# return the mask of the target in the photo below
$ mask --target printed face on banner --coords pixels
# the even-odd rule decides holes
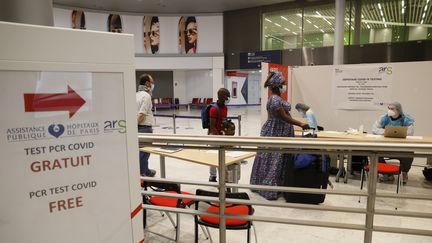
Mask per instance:
[[[110,14],[108,17],[108,22],[107,20],[108,26],[108,32],[119,33],[123,33],[122,25],[122,21],[120,15],[114,14]]]
[[[159,18],[156,16],[144,16],[143,21],[144,53],[152,54],[156,54],[159,53],[160,43],[160,27]]]
[[[0,162],[0,191],[3,196],[0,199],[0,213],[3,222],[0,228],[0,234],[5,242],[101,242],[132,242],[129,190],[128,162],[124,106],[123,75],[118,73],[5,71],[0,71],[0,84],[1,96],[0,109],[4,115],[0,127],[0,152],[3,158]],[[119,99],[112,99],[113,95]]]
[[[184,16],[180,17],[178,26],[179,32],[179,53],[183,54],[187,53],[188,54],[192,54],[197,53],[198,33],[198,29],[196,17],[192,16]]]
[[[72,19],[71,17],[72,23],[72,28],[75,29],[86,29],[85,24],[85,15],[83,11],[81,10],[73,10],[72,13]]]

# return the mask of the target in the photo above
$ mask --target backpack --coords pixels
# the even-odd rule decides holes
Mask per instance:
[[[211,107],[215,107],[217,111],[217,116],[218,118],[220,114],[220,110],[219,107],[216,103],[212,103],[208,105],[201,110],[201,114],[202,128],[205,129],[209,129],[210,127],[210,111]]]

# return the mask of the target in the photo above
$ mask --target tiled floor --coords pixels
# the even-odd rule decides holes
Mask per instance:
[[[330,242],[334,243],[363,242],[363,231],[333,229],[329,228],[310,227],[260,222],[254,222],[257,232],[258,242]],[[318,221],[358,224],[363,224],[365,220],[365,215],[283,208],[255,207],[255,215]],[[203,181],[208,181],[208,167],[178,160],[167,158],[166,163],[166,173],[168,178],[174,178]],[[260,120],[259,107],[242,107],[229,109],[229,115],[242,115],[242,136],[258,136],[260,131]],[[377,198],[376,208],[394,210],[395,206],[404,211],[432,212],[432,201],[401,200]],[[432,226],[432,219],[421,219],[405,217],[375,216],[376,225],[430,230]],[[412,167],[408,184],[402,188],[402,193],[415,193],[432,194],[432,184],[424,181],[421,171],[423,167]],[[148,216],[149,229],[170,237],[174,237],[175,231],[167,217],[162,217],[160,213],[155,211],[149,211]],[[373,242],[401,242],[432,243],[432,237],[427,237],[397,234],[373,233]],[[180,119],[176,120],[177,134],[206,134],[206,130],[202,130],[200,120]],[[328,195],[323,205],[336,206],[365,207],[366,203],[365,198],[359,204],[358,197],[338,196]],[[180,242],[193,242],[194,236],[193,215],[181,215],[181,229]],[[334,177],[330,178],[336,189],[359,191],[360,180],[357,174],[349,179],[348,184],[342,182],[336,183]],[[156,117],[155,133],[172,133],[172,119]],[[246,242],[246,231],[227,231],[227,242]],[[248,164],[242,164],[240,183],[248,183],[253,162],[253,158],[248,160]],[[378,191],[395,192],[397,185],[380,183],[376,186]],[[170,241],[150,233],[146,233],[145,243]],[[150,159],[150,167],[157,170],[159,176],[159,157],[152,155]],[[199,110],[185,111],[176,111],[176,115],[192,115],[199,116]],[[219,233],[217,229],[210,229],[213,241],[218,242]],[[256,194],[246,190],[252,199],[259,200],[266,200]],[[198,188],[193,186],[182,186],[182,190],[193,192]],[[200,242],[209,242],[199,230],[199,236]],[[425,164],[424,160],[416,159],[414,164],[421,166]],[[175,111],[158,111],[159,114],[171,114]],[[278,202],[285,202],[281,197]],[[250,242],[254,242],[253,235]]]

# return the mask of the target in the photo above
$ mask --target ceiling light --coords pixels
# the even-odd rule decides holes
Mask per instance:
[[[424,10],[425,13],[428,7],[428,5],[426,3]]]
[[[284,28],[285,30],[290,31],[290,29]]]
[[[381,9],[380,12],[381,16],[384,16],[383,11]]]
[[[379,10],[381,10],[381,4],[379,2],[378,5]]]
[[[288,19],[283,16],[279,16],[286,21],[288,21]]]
[[[354,28],[355,27],[351,26],[351,29],[354,30]]]
[[[313,25],[314,27],[318,29],[319,27],[315,25]]]
[[[364,16],[365,15],[361,14],[361,17],[364,18]]]
[[[382,19],[382,22],[386,22],[384,16]]]
[[[424,20],[422,19],[420,24],[423,24],[424,22]]]
[[[272,21],[266,18],[265,19],[265,20],[271,23],[272,23]]]
[[[387,24],[384,24],[384,27],[387,28]]]
[[[426,15],[426,12],[424,12],[422,16],[422,19],[424,19]]]
[[[295,32],[291,32],[295,35],[299,35]]]
[[[310,24],[311,24],[311,20],[310,22],[307,18],[306,21]]]
[[[325,31],[321,29],[319,30],[323,33],[325,33]]]
[[[367,24],[367,28],[370,29],[371,28],[369,24]]]
[[[302,17],[302,14],[299,13],[295,15],[298,15],[296,16]]]
[[[290,21],[290,22],[292,25],[296,25],[294,22]]]
[[[277,23],[274,23],[276,26],[281,27],[281,25]]]

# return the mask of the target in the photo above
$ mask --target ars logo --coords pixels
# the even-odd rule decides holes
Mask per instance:
[[[110,132],[117,131],[120,133],[126,133],[126,121],[124,120],[109,120],[104,122],[104,132]]]
[[[48,127],[48,132],[53,136],[57,138],[58,138],[64,133],[65,129],[65,127],[61,124],[53,124]]]

